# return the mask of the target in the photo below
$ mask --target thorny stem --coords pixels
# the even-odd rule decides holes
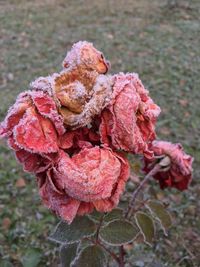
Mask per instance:
[[[153,176],[161,169],[161,165],[160,164],[156,164],[152,170],[147,174],[139,185],[133,193],[132,197],[130,202],[126,213],[125,214],[125,218],[128,218],[129,214],[130,214],[131,217],[133,210],[134,212],[134,204],[137,197],[143,187],[149,179]]]

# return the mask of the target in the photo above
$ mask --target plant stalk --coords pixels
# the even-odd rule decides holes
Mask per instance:
[[[156,164],[152,170],[146,175],[139,185],[133,193],[131,200],[129,203],[129,205],[126,213],[125,214],[125,218],[128,218],[130,214],[130,218],[134,210],[134,204],[137,197],[140,192],[145,184],[146,184],[148,180],[158,172],[160,171],[161,167],[161,165],[160,164]]]
[[[123,245],[119,247],[119,267],[124,267],[125,266],[124,257],[125,254]]]

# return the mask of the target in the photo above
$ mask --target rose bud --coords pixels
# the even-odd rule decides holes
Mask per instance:
[[[154,158],[150,159],[145,158],[144,160],[145,164],[144,171],[148,172],[154,167],[156,163],[159,163],[162,167],[160,171],[154,175],[154,178],[159,181],[161,189],[168,187],[173,187],[178,189],[182,191],[183,190],[187,189],[192,179],[192,166],[193,158],[189,155],[185,153],[181,145],[182,144],[173,144],[169,142],[163,141],[153,141],[150,148],[154,153]],[[161,163],[158,162],[161,161]]]

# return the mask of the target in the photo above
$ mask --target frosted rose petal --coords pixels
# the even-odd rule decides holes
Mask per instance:
[[[149,157],[152,157],[152,152],[148,148],[148,142],[152,141],[155,137],[155,125],[156,119],[160,112],[160,108],[155,104],[154,104],[152,99],[149,97],[148,92],[144,87],[136,74],[125,74],[121,73],[114,76],[114,83],[112,99],[110,103],[102,113],[101,118],[100,133],[102,142],[112,146],[115,148],[138,154],[144,154]]]
[[[65,194],[60,193],[60,195],[58,192],[54,191],[50,183],[48,183],[48,179],[46,179],[46,182],[40,188],[39,192],[44,204],[50,209],[63,219],[70,223],[72,222],[76,215],[79,207],[80,205],[80,201],[71,198]]]
[[[12,133],[13,128],[18,124],[21,118],[29,107],[31,106],[31,102],[30,97],[29,97],[27,92],[26,92],[19,94],[14,105],[8,110],[8,113],[4,121],[1,123],[0,128],[0,137],[8,137],[13,134]]]
[[[173,144],[169,142],[163,141],[155,141],[151,144],[151,148],[154,152],[154,156],[168,156],[171,160],[170,170],[163,172],[158,172],[155,176],[154,174],[154,178],[158,180],[162,189],[166,188],[167,187],[174,187],[182,191],[183,190],[187,189],[192,179],[192,166],[193,158],[185,153],[181,145],[182,144]],[[155,160],[153,159],[150,160],[145,158],[145,165],[144,170],[145,172],[149,172],[153,166],[152,163]]]
[[[23,117],[18,124],[18,125],[15,126],[14,131],[14,136],[16,143],[19,147],[31,152],[38,153],[49,153],[56,152],[58,151],[57,138],[57,134],[53,125],[50,120],[43,117],[39,114],[37,114],[33,108],[28,108],[26,112]]]
[[[32,99],[39,113],[46,118],[49,118],[55,126],[56,129],[59,135],[61,135],[65,133],[65,130],[62,117],[58,114],[57,108],[55,103],[52,98],[48,94],[41,91],[32,91],[31,94]]]

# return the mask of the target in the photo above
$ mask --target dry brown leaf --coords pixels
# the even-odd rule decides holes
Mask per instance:
[[[17,188],[21,188],[26,186],[26,182],[25,182],[24,178],[20,178],[16,181],[15,185]]]
[[[11,220],[7,217],[5,217],[2,222],[2,227],[4,230],[8,230],[9,229],[11,224]]]
[[[186,99],[180,99],[179,101],[180,105],[184,107],[188,106],[189,101]]]
[[[167,136],[171,134],[171,133],[170,129],[166,127],[161,127],[163,128],[159,128],[161,129],[159,130],[161,134],[166,135]]]

